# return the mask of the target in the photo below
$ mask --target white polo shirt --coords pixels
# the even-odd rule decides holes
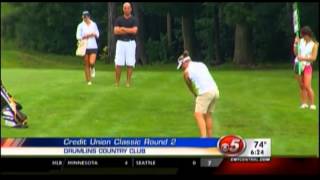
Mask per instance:
[[[99,37],[99,31],[95,22],[91,21],[92,22],[88,25],[83,21],[78,25],[76,35],[77,40],[81,40],[84,36],[91,33],[95,33],[97,36],[98,39]],[[96,49],[98,48],[97,44],[96,39],[95,37],[90,37],[89,39],[88,37],[87,48],[85,49]]]
[[[204,63],[200,62],[198,62],[190,61],[187,69],[186,69],[192,82],[194,83],[198,91],[199,95],[201,95],[207,92],[214,91],[219,97],[219,91],[217,86],[209,71],[207,67]]]

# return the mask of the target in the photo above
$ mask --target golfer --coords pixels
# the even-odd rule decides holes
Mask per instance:
[[[91,19],[90,15],[88,11],[83,11],[82,16],[83,22],[80,23],[77,28],[76,36],[77,40],[87,39],[87,43],[86,52],[84,58],[84,63],[85,77],[88,85],[92,85],[91,78],[95,77],[95,64],[98,47],[96,39],[99,38],[99,31],[97,26],[95,22],[91,20]]]
[[[219,92],[218,88],[207,67],[204,63],[200,62],[196,62],[192,61],[187,51],[184,51],[183,55],[180,56],[178,60],[178,65],[177,69],[181,69],[179,68],[182,67],[184,79],[189,89],[196,99],[195,111],[194,114],[198,127],[200,131],[200,137],[212,137],[212,114],[216,102],[219,97]],[[196,89],[193,88],[193,85],[195,85]]]
[[[136,18],[131,15],[132,10],[131,5],[131,4],[127,2],[123,4],[123,11],[124,15],[117,18],[115,22],[114,29],[114,33],[116,36],[117,40],[116,44],[115,63],[115,84],[117,88],[119,85],[121,74],[121,67],[126,65],[127,67],[127,76],[126,87],[130,87],[133,69],[135,66],[136,58],[135,60],[136,46],[136,42],[135,40],[138,29],[138,24]]]
[[[312,74],[312,63],[317,59],[318,49],[319,44],[315,39],[313,35],[313,33],[310,27],[306,26],[301,29],[301,34],[302,38],[300,40],[297,36],[294,43],[294,47],[298,47],[298,43],[299,43],[300,49],[300,53],[299,55],[296,49],[297,48],[294,48],[294,53],[296,57],[296,60],[302,62],[302,73],[300,76],[296,74],[296,78],[299,84],[300,88],[300,92],[301,104],[300,108],[305,109],[305,108],[309,108],[312,110],[316,110],[316,106],[314,102],[314,94],[313,90],[311,86]]]

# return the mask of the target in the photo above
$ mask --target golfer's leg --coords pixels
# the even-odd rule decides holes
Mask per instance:
[[[87,82],[91,81],[90,70],[89,55],[86,54],[84,57],[84,63],[85,77]]]
[[[302,75],[301,78],[302,93],[302,99],[301,99],[303,104],[307,104],[307,101],[308,97],[306,85],[304,81],[304,75]]]
[[[302,104],[306,104],[306,93],[303,81],[302,79],[303,79],[302,77],[304,76],[300,75],[302,76],[296,75],[296,78],[299,84],[300,92],[301,105]]]
[[[215,92],[211,94],[210,95],[209,100],[210,98],[210,103],[208,107],[207,112],[205,115],[206,126],[207,130],[207,135],[208,137],[212,137],[213,126],[212,123],[213,125],[213,120],[212,116],[213,110],[214,112],[216,102],[219,97],[219,92]]]
[[[307,96],[309,100],[310,105],[313,105],[314,103],[314,93],[312,87],[311,88],[312,73],[306,73],[304,74],[304,78],[303,82],[304,80],[305,89],[307,93]]]
[[[203,137],[207,137],[207,132],[205,119],[204,115],[206,114],[208,108],[208,104],[207,99],[205,94],[197,96],[196,100],[195,111],[194,115],[200,132],[200,136]]]
[[[198,127],[200,132],[200,136],[203,137],[207,137],[206,122],[205,124],[204,114],[200,112],[195,112],[194,114]]]
[[[212,124],[213,120],[212,118],[212,114],[213,113],[209,112],[204,115],[205,119],[206,127],[207,137],[212,137]]]

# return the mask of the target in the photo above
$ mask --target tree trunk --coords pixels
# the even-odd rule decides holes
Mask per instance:
[[[235,64],[244,65],[248,65],[252,64],[253,61],[252,50],[250,46],[249,37],[249,28],[247,25],[238,23],[236,25],[235,33],[235,37],[234,56],[233,61]]]
[[[172,20],[170,12],[167,12],[167,20],[166,18],[167,26],[167,49],[166,47],[167,51],[167,59],[172,56],[174,51],[172,45]]]
[[[136,18],[138,21],[138,32],[136,38],[136,45],[137,43],[136,50],[136,58],[137,62],[142,64],[143,65],[147,64],[147,60],[144,45],[144,39],[143,35],[144,35],[143,17],[143,13],[139,10],[140,3],[136,2],[132,2],[133,13]]]
[[[115,48],[116,44],[115,37],[113,33],[114,26],[114,22],[116,18],[116,3],[114,2],[108,2],[108,24],[107,22],[108,38],[107,36],[108,40],[107,47],[108,47],[107,52],[107,57],[106,62],[108,63],[113,62],[113,61],[115,54]]]
[[[294,25],[293,24],[293,3],[295,2],[287,2],[286,5],[288,15],[290,22],[290,24]],[[292,34],[292,41],[289,41],[289,43],[291,46],[294,42],[295,34],[293,26],[292,28],[290,28],[292,33],[290,33],[290,35]],[[290,54],[290,58],[291,60],[295,58],[295,56],[293,52],[293,48],[289,49],[292,50]]]
[[[183,36],[184,50],[188,50],[191,56],[196,58],[197,57],[197,53],[194,49],[194,45],[195,41],[193,27],[193,20],[192,16],[188,15],[183,15],[182,18],[182,34]]]
[[[167,16],[167,45],[168,49],[170,49],[172,44],[172,28],[171,21],[172,23],[171,16],[171,15],[168,11]]]
[[[221,56],[220,40],[220,36],[219,17],[219,12],[220,8],[218,6],[220,5],[215,5],[213,11],[213,30],[214,37],[213,38],[213,51],[215,55],[215,59],[213,60],[213,64],[220,64],[224,61]]]

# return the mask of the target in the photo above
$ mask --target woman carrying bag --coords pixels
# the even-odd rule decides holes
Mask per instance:
[[[83,11],[82,16],[83,21],[79,24],[77,28],[76,37],[78,41],[78,48],[76,54],[78,56],[83,56],[84,58],[84,62],[85,78],[88,85],[92,85],[91,78],[95,77],[95,64],[98,47],[96,39],[99,38],[99,31],[97,26],[95,22],[91,20],[91,19],[90,15],[88,11]]]

